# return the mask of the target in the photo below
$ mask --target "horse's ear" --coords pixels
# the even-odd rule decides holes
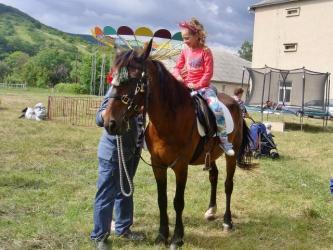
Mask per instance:
[[[120,47],[115,47],[116,55],[120,55],[124,50]]]
[[[145,47],[142,53],[139,58],[142,62],[146,60],[149,56],[152,48],[153,39],[151,39],[147,45]]]

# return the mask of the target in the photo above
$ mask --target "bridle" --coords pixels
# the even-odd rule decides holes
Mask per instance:
[[[135,90],[130,93],[126,94],[118,95],[114,93],[114,89],[112,89],[110,94],[109,97],[111,99],[119,100],[128,107],[126,109],[122,116],[123,120],[126,122],[128,122],[131,116],[130,117],[131,114],[135,116],[141,113],[141,105],[138,104],[138,96],[143,94],[145,99],[145,95],[147,87],[147,80],[146,69],[143,67],[126,66],[128,67],[137,69],[141,71],[141,73],[140,77],[132,77],[128,76],[128,78],[125,82],[121,82],[120,81],[119,86],[129,85],[132,84],[136,84]],[[146,103],[144,101],[144,107]]]

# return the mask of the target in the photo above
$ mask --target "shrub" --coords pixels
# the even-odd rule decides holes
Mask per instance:
[[[87,93],[86,89],[82,85],[74,83],[60,83],[55,86],[55,91],[60,93],[64,93],[81,94],[85,94]]]

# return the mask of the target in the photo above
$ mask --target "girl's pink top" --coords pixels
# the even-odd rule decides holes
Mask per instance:
[[[173,75],[177,78],[177,77],[181,76],[183,80],[185,85],[187,85],[191,83],[195,85],[195,90],[210,86],[211,79],[213,75],[213,57],[210,49],[206,47],[202,48],[192,49],[186,46],[182,51],[174,69]]]

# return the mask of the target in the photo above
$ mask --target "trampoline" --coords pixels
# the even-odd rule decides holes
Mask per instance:
[[[303,123],[303,116],[323,118],[323,125],[327,125],[327,120],[331,118],[328,111],[330,82],[330,73],[322,73],[313,71],[303,68],[287,70],[273,68],[266,66],[263,68],[243,68],[249,72],[248,84],[250,83],[247,93],[245,102],[247,110],[251,112],[257,111],[261,112],[261,121],[263,121],[263,114],[290,114],[300,116],[301,130]],[[310,105],[315,102],[316,106]]]

